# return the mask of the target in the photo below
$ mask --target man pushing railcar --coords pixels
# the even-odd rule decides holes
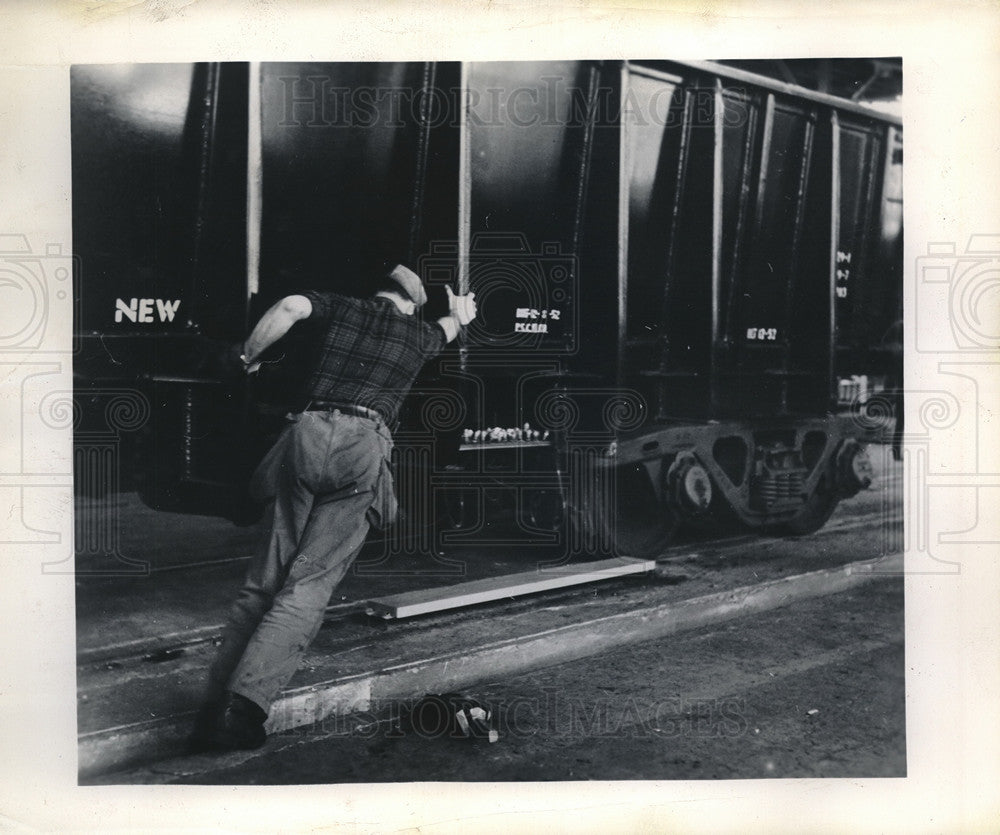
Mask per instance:
[[[389,464],[393,443],[391,432],[402,402],[423,365],[437,354],[477,315],[474,293],[456,297],[448,286],[449,314],[430,324],[415,315],[428,298],[418,275],[399,264],[387,274],[371,298],[360,299],[329,292],[308,292],[283,298],[264,314],[246,341],[240,359],[247,374],[257,371],[262,354],[301,320],[317,324],[314,365],[307,378],[303,410],[294,415],[253,476],[250,492],[266,505],[265,536],[251,562],[243,586],[231,610],[220,650],[209,674],[209,697],[195,733],[198,746],[222,750],[258,748],[265,742],[264,724],[273,700],[296,671],[302,655],[319,630],[328,601],[362,547],[371,524],[380,527],[392,521],[397,510]]]

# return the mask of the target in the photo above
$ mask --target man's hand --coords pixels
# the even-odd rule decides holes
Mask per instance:
[[[475,293],[469,293],[465,295],[455,295],[449,285],[445,285],[449,306],[450,314],[463,326],[468,324],[477,316],[477,307],[475,301]]]
[[[213,341],[208,341],[204,349],[201,372],[226,381],[233,381],[245,375],[255,373],[260,367],[259,361],[249,365],[244,359],[244,343],[220,343]]]
[[[253,362],[249,362],[244,351],[240,358],[244,366],[244,370],[247,375],[252,375],[258,372],[262,363],[259,361]]]

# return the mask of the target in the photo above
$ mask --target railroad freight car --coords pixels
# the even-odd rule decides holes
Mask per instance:
[[[444,524],[452,538],[487,536],[491,513],[513,511],[524,538],[561,539],[568,552],[656,553],[682,521],[733,519],[751,528],[805,532],[822,526],[840,499],[866,487],[872,477],[863,442],[871,429],[850,387],[894,373],[883,336],[901,319],[902,133],[899,119],[852,101],[721,63],[657,61],[500,63],[242,64],[73,68],[74,249],[79,256],[77,391],[81,451],[78,484],[134,484],[153,506],[238,514],[240,489],[309,361],[294,330],[273,352],[258,379],[230,379],[214,361],[276,298],[309,287],[365,295],[385,265],[405,261],[420,272],[429,290],[428,316],[441,314],[445,287],[476,291],[481,313],[456,347],[427,368],[414,387],[398,429],[396,479],[410,536]],[[125,387],[150,408],[144,420],[119,433],[113,457],[86,457],[87,420],[100,420],[102,397]]]

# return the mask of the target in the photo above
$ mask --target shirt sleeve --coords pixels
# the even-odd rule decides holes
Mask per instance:
[[[312,307],[312,311],[310,315],[305,321],[309,323],[324,322],[329,320],[333,315],[339,303],[340,296],[335,293],[310,290],[299,293],[310,301]]]
[[[441,325],[436,322],[431,323],[423,322],[423,347],[425,360],[429,360],[441,353],[447,343],[447,337],[444,330]]]

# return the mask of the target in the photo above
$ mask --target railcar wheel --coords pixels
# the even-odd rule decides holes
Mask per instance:
[[[566,503],[558,490],[545,489],[527,491],[524,502],[523,512],[527,522],[537,530],[548,532],[555,532],[564,528],[567,515]]]
[[[812,495],[807,499],[803,508],[797,515],[782,525],[783,532],[794,535],[806,535],[816,532],[824,526],[831,516],[839,503],[840,497],[830,478],[823,478]]]
[[[474,523],[475,497],[471,490],[451,489],[442,492],[438,516],[438,524],[442,529],[454,531],[469,527]]]
[[[666,511],[660,519],[646,522],[635,521],[617,524],[614,534],[616,555],[650,559],[660,557],[671,542],[680,523],[680,519]]]
[[[681,522],[681,515],[668,504],[658,499],[645,469],[641,464],[619,470],[618,483],[612,517],[613,525],[612,533],[615,545],[616,555],[643,558],[654,558],[660,556],[673,538]]]

